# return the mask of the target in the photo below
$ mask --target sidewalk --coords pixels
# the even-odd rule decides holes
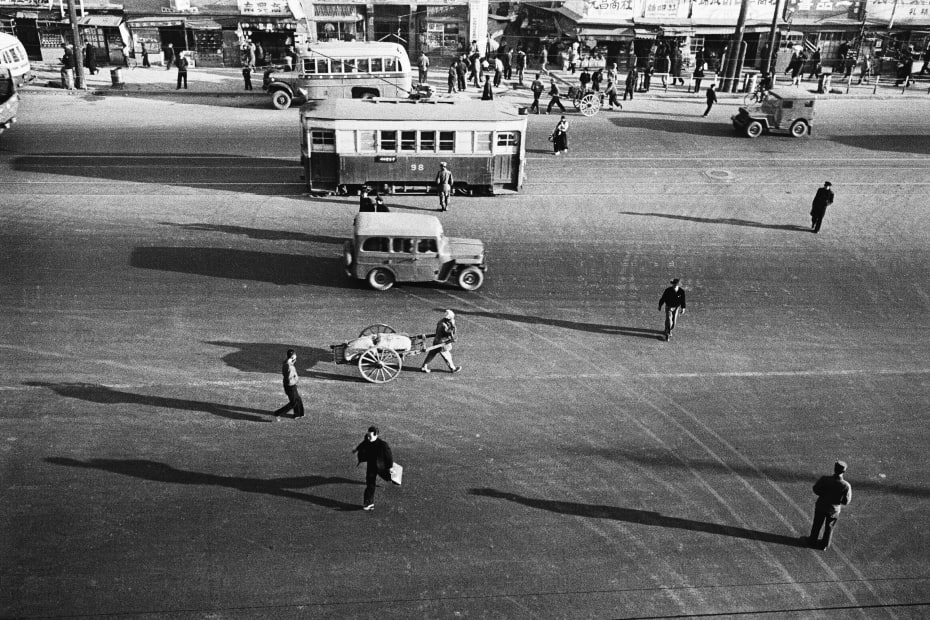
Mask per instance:
[[[22,88],[23,93],[61,94],[66,95],[78,92],[100,96],[135,93],[147,93],[151,94],[235,96],[264,98],[269,96],[261,89],[262,69],[253,70],[252,79],[253,91],[245,91],[241,70],[237,68],[193,68],[188,71],[188,89],[176,90],[177,70],[154,66],[150,68],[134,67],[120,67],[123,85],[113,86],[110,67],[101,67],[97,75],[85,75],[85,91],[69,91],[61,88],[60,66],[37,63],[32,66],[37,79]],[[906,89],[895,87],[893,77],[881,80],[876,90],[875,84],[850,85],[848,95],[846,83],[834,82],[828,94],[818,95],[820,99],[866,99],[929,98],[930,81],[923,79]],[[495,88],[495,97],[527,105],[533,100],[528,87],[538,70],[525,71],[524,87],[520,87],[515,80],[505,80],[499,88]],[[636,99],[702,98],[705,93],[688,93],[687,85],[662,88],[660,80],[654,79],[652,89],[647,93],[636,93]],[[445,97],[448,90],[445,71],[430,71],[429,82],[438,96]],[[460,93],[456,97],[480,98],[481,90],[469,85],[464,94]],[[558,70],[550,73],[572,83],[577,83],[577,75]],[[745,92],[727,93],[718,91],[718,99],[743,99]],[[817,80],[802,81],[801,88],[814,93],[817,87]],[[541,78],[546,88],[542,98],[547,101],[549,80],[546,73]],[[778,80],[777,87],[790,87],[790,82]],[[560,82],[564,99],[568,87]]]

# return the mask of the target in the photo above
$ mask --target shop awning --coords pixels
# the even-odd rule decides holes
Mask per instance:
[[[185,24],[188,29],[197,30],[218,30],[223,29],[221,25],[215,21],[208,19],[201,18],[193,19],[185,19]]]
[[[354,5],[336,5],[314,4],[314,16],[307,17],[309,21],[355,23],[363,18],[359,15]]]
[[[735,33],[736,25],[706,25],[708,26],[695,25],[693,29],[693,34],[706,35],[731,35]],[[744,33],[763,33],[770,31],[770,25],[746,25],[744,29]]]
[[[580,26],[576,32],[577,36],[584,37],[590,37],[596,39],[605,40],[629,39],[634,37],[634,28],[603,26],[591,25],[593,26]]]
[[[636,39],[654,39],[657,37],[657,33],[655,30],[642,28],[634,28],[634,35]]]
[[[105,27],[118,27],[123,21],[122,16],[106,15],[85,15],[78,19],[78,25],[82,26]]]
[[[240,23],[241,28],[247,29],[273,31],[276,30],[296,30],[297,26],[297,21],[292,18],[280,18],[252,16],[242,16]],[[326,20],[330,22],[336,20]]]
[[[127,23],[130,27],[137,28],[150,28],[173,27],[179,27],[184,25],[184,20],[181,18],[164,16],[166,17],[144,17],[128,19]]]
[[[15,15],[15,19],[31,19],[36,20],[40,18],[38,12],[17,11]]]
[[[660,29],[663,37],[677,37],[690,36],[696,33],[692,27],[665,26],[661,26]]]

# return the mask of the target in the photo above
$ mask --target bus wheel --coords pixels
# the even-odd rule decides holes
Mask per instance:
[[[478,267],[470,266],[460,271],[457,278],[458,284],[461,289],[470,291],[477,290],[483,284],[484,274]]]
[[[275,109],[280,110],[284,110],[290,107],[292,99],[291,95],[285,91],[279,90],[272,94],[272,104]]]
[[[378,268],[370,272],[367,279],[370,286],[374,289],[380,291],[385,291],[391,288],[396,280],[393,275],[389,270]]]

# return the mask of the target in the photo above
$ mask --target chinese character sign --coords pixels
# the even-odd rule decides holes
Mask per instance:
[[[646,0],[644,8],[644,17],[648,19],[676,18],[683,19],[687,19],[690,7],[691,0]]]
[[[605,20],[632,20],[634,16],[633,4],[633,0],[567,0],[564,4],[565,8],[586,18],[595,18]]]
[[[692,19],[696,24],[702,21],[732,23],[737,24],[741,5],[741,0],[694,0],[692,4]],[[750,0],[746,19],[753,20],[771,20],[776,6],[776,0]]]
[[[238,6],[240,14],[245,15],[269,16],[292,17],[291,12],[288,6],[287,0],[238,0]]]
[[[866,7],[867,15],[870,22],[888,23],[893,14],[894,25],[910,24],[915,25],[930,25],[930,0],[881,0],[869,0]]]

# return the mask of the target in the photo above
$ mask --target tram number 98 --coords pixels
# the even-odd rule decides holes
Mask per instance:
[[[412,164],[410,165],[411,171],[418,171],[422,172],[424,169],[424,164],[420,163],[422,164]]]

